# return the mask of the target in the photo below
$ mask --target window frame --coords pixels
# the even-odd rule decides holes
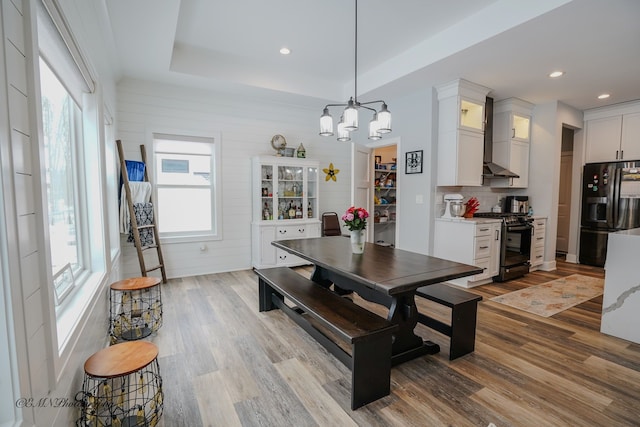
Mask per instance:
[[[157,159],[155,140],[174,141],[180,141],[211,144],[211,170],[210,181],[211,201],[212,229],[208,231],[180,232],[162,233],[158,227],[161,243],[185,243],[222,240],[223,236],[222,218],[221,171],[221,141],[219,133],[209,131],[197,132],[171,129],[151,133],[149,138],[151,147],[152,161],[147,161],[148,174],[153,177],[153,201],[158,202],[158,189],[162,187],[167,188],[175,188],[175,185],[158,185],[158,172],[156,168]],[[156,206],[153,207],[160,223],[161,215]],[[160,153],[171,153],[171,151],[164,150]],[[186,154],[176,150],[175,154]]]
[[[66,265],[54,272],[51,260],[51,243],[49,229],[47,233],[49,250],[48,254],[50,270],[52,277],[51,284],[54,296],[56,311],[60,309],[66,298],[70,296],[74,290],[83,285],[90,271],[89,258],[89,247],[86,224],[88,215],[85,195],[87,190],[83,177],[84,167],[84,127],[85,113],[82,105],[80,105],[69,91],[66,85],[56,73],[45,57],[39,55],[39,64],[44,63],[66,91],[70,101],[77,108],[72,108],[70,116],[70,135],[71,157],[70,164],[72,176],[74,196],[73,204],[76,236],[77,267],[69,269],[71,276],[71,285],[59,294],[56,279],[67,269]],[[47,224],[50,223],[49,201],[50,191],[46,189],[44,195],[45,200],[43,205],[47,210]],[[39,80],[41,104],[43,97],[42,80]],[[43,126],[43,136],[44,134],[44,117],[40,109]],[[45,168],[45,177],[49,171]],[[45,189],[47,184],[45,179]]]

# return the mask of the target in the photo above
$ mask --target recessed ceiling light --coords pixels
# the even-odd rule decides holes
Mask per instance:
[[[564,71],[561,71],[557,70],[559,71],[554,71],[549,74],[549,77],[554,78],[560,77],[564,75]]]
[[[290,49],[286,47],[282,47],[279,52],[283,55],[289,55],[291,53]]]
[[[606,93],[600,95],[599,94],[598,99],[606,99],[610,97],[610,94]]]

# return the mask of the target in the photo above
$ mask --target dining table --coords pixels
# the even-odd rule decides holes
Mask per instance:
[[[327,288],[333,286],[333,290],[342,294],[354,292],[367,301],[382,305],[388,308],[387,320],[399,326],[392,342],[392,366],[428,354],[436,354],[441,350],[436,343],[416,335],[415,330],[418,320],[418,310],[415,300],[416,290],[421,287],[481,273],[482,269],[474,266],[396,248],[367,242],[363,254],[352,253],[350,239],[339,236],[273,241],[272,245],[305,260],[314,265],[311,280]]]

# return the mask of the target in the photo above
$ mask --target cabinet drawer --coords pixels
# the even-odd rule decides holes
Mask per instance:
[[[538,246],[540,247],[535,247],[532,251],[530,263],[533,266],[541,265],[543,263],[544,259],[544,246]]]
[[[473,276],[468,280],[475,281],[485,279],[491,277],[490,264],[490,258],[482,258],[480,259],[476,259],[473,264],[478,267],[483,269],[482,273]]]
[[[544,236],[546,229],[546,220],[544,219],[537,219],[532,222],[532,224],[534,228],[534,235],[540,235]]]
[[[476,237],[481,236],[488,236],[491,234],[492,226],[489,224],[478,224],[480,225],[476,225],[475,234]]]
[[[490,257],[491,253],[491,236],[489,235],[487,236],[477,237],[474,239],[475,243],[474,256],[477,259],[481,258]]]
[[[278,226],[276,229],[276,240],[292,239],[301,238],[307,237],[307,232],[308,224],[301,224],[297,225]]]
[[[276,248],[276,263],[278,266],[282,266],[299,265],[304,264],[308,262],[288,252],[278,248]]]
[[[532,238],[532,245],[534,248],[537,247],[544,247],[544,244],[545,238],[544,234],[540,235],[534,234],[534,236]]]

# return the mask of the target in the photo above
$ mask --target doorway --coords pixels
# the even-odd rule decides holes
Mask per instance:
[[[563,126],[562,131],[561,151],[560,174],[557,225],[556,248],[556,255],[563,258],[568,254],[570,223],[571,199],[572,175],[574,130]]]
[[[373,242],[381,245],[390,246],[396,246],[397,202],[397,146],[393,144],[385,146],[374,148],[373,152],[374,164],[374,183]]]

